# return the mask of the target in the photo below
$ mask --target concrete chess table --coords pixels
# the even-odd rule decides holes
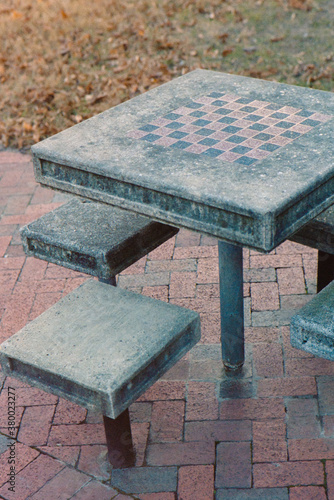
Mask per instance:
[[[125,208],[163,222],[212,235],[219,239],[220,275],[223,361],[227,368],[236,369],[244,363],[242,276],[242,245],[268,253],[334,202],[334,95],[326,92],[202,70],[196,70],[96,116],[32,147],[37,181],[45,185]]]

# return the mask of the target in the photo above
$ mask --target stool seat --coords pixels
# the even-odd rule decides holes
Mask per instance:
[[[334,207],[331,206],[314,219],[309,222],[293,235],[289,239],[298,243],[300,243],[330,254],[334,254]]]
[[[200,338],[199,314],[180,307],[127,291],[93,280],[89,280],[61,300],[6,341],[0,345],[0,361],[6,374],[20,379],[46,391],[61,396],[113,419],[117,417],[195,344]]]
[[[334,361],[334,281],[320,292],[309,302],[299,310],[297,314],[292,317],[290,325],[290,337],[292,346],[323,358]]]
[[[107,280],[119,273],[176,234],[179,230],[174,227],[154,221],[148,218],[113,206],[77,199],[73,199],[68,203],[39,218],[21,229],[21,236],[25,253],[62,266]]]

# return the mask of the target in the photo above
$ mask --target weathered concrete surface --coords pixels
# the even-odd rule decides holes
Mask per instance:
[[[334,282],[332,282],[303,307],[291,320],[290,329],[291,342],[292,346],[303,350],[320,357],[330,360],[334,360]]]
[[[103,204],[75,199],[43,216],[21,229],[22,242],[26,253],[47,261],[101,278],[107,279],[119,273],[177,233],[178,229],[146,218],[137,214]]]
[[[61,300],[2,344],[0,348],[0,360],[5,373],[23,380],[46,391],[66,398],[78,404],[114,419],[121,413],[182,357],[200,338],[200,323],[198,313],[170,304],[94,281],[90,280]]]
[[[196,70],[148,92],[37,144],[33,148],[36,177],[42,184],[134,210],[162,221],[216,236],[227,241],[267,251],[272,249],[333,203],[334,199],[334,148],[333,144],[334,120],[334,97],[332,93],[204,70]],[[251,165],[219,160],[204,154],[195,154],[178,148],[168,147],[129,137],[130,133],[148,125],[177,109],[191,105],[193,101],[216,91],[231,93],[252,102],[266,101],[272,110],[298,108],[306,119],[308,112],[327,116],[325,123],[310,123],[310,130]],[[266,118],[252,117],[260,123]]]
[[[308,223],[296,233],[288,239],[317,249],[330,254],[334,254],[334,207],[332,206],[314,219]]]

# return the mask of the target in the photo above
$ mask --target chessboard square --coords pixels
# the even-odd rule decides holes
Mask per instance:
[[[164,118],[160,117],[161,118],[158,118],[152,122],[152,124],[160,127],[163,126],[167,125],[171,121]]]
[[[210,128],[215,131],[221,131],[225,126],[226,128],[226,124],[219,121],[218,119],[218,121],[210,123]]]
[[[254,129],[256,130],[249,128],[247,128],[242,130],[237,134],[246,138],[250,138],[253,137],[258,134],[258,130]]]
[[[143,131],[139,130],[131,130],[127,135],[127,137],[135,139],[140,139],[144,136],[148,134],[147,133]]]
[[[197,144],[192,144],[186,148],[185,151],[197,154],[201,154],[202,153],[206,150],[208,149],[208,147],[203,145]]]
[[[290,122],[286,121],[282,121],[280,122],[279,122],[275,125],[278,127],[286,129],[291,128],[294,124]]]
[[[191,112],[190,115],[191,116],[199,118],[203,117],[206,113],[203,111],[196,110],[196,111]]]
[[[216,99],[213,97],[204,96],[194,99],[195,102],[203,104],[208,104],[212,103],[213,99],[214,100]]]
[[[283,113],[285,113],[290,114],[288,115],[294,114],[300,111],[300,108],[297,108],[289,106],[283,106],[280,111]]]
[[[183,106],[182,106],[173,111],[175,112],[174,113],[178,114],[183,116],[186,115],[190,114],[192,112],[192,108],[187,107]]]
[[[192,144],[196,143],[202,140],[203,138],[203,136],[196,134],[189,134],[187,137],[187,141]]]
[[[267,133],[265,133],[261,132],[261,133],[254,136],[254,139],[262,141],[268,141],[274,137],[274,136]]]
[[[258,131],[262,131],[268,128],[268,125],[267,125],[263,123],[256,123],[252,125],[249,128],[249,129]]]
[[[215,112],[211,112],[213,113],[209,113],[205,115],[206,117],[205,119],[209,120],[210,122],[214,122],[219,120],[221,117],[221,115]]]
[[[271,103],[267,106],[265,107],[268,109],[276,111],[274,110],[279,110],[283,107],[281,105],[273,103]]]
[[[260,151],[261,150],[272,152],[279,148],[280,146],[270,143],[266,143],[259,147]]]
[[[280,146],[284,146],[292,142],[292,139],[285,137],[279,136],[277,136],[270,140],[271,145],[272,144],[274,144]]]
[[[228,93],[223,96],[225,101],[231,102],[236,101],[238,99],[240,99],[238,98],[240,97],[235,94],[230,94]]]
[[[206,155],[208,155],[207,156],[216,158],[217,157],[221,155],[224,151],[219,149],[214,148],[210,148],[208,149],[201,154]]]
[[[273,111],[266,108],[260,108],[262,109],[258,109],[256,113],[261,116],[265,117],[271,115],[272,112]]]
[[[270,126],[272,127],[268,127],[265,131],[266,134],[269,134],[274,136],[278,135],[282,133],[282,129],[281,128],[274,126]]]
[[[289,121],[293,123],[298,124],[302,122],[305,118],[297,114],[293,115],[290,115],[289,117]]]
[[[312,115],[312,119],[322,122],[326,122],[333,117],[331,116],[319,113],[315,113]]]
[[[160,136],[169,136],[167,135],[171,134],[172,129],[170,128],[165,127],[161,127],[155,131],[156,134]]]
[[[175,131],[170,134],[169,133],[169,137],[177,139],[181,139],[188,135],[189,134],[179,131]]]
[[[302,134],[306,133],[311,130],[312,130],[313,127],[307,126],[305,126],[301,124],[296,124],[298,125],[294,125],[290,130],[295,131],[293,132],[298,132]]]
[[[198,109],[202,107],[202,104],[192,101],[186,104],[183,105],[187,108],[195,109]]]
[[[165,146],[167,147],[173,145],[173,144],[178,141],[169,137],[160,137],[155,143],[156,145]]]
[[[248,104],[254,101],[250,98],[243,97],[236,100],[237,103],[245,104]]]
[[[199,119],[195,121],[194,120],[193,125],[201,127],[205,127],[205,126],[210,124],[211,123],[207,120],[201,119]]]
[[[254,138],[250,138],[243,142],[243,146],[245,146],[251,148],[251,149],[256,148],[262,145],[263,143],[263,141],[259,140],[255,140]]]
[[[239,146],[241,145],[234,147],[231,151],[234,153],[240,154],[241,155],[245,155],[252,149],[244,146]]]
[[[238,133],[241,129],[242,128],[236,127],[234,125],[230,125],[226,127],[222,130],[225,132],[230,134],[234,134]]]
[[[234,161],[240,164],[249,166],[253,164],[253,163],[257,161],[257,159],[246,156],[243,156]]]
[[[243,143],[241,142],[245,141],[245,138],[241,136],[237,135],[233,135],[226,139],[226,140],[233,143],[238,144]]]
[[[257,107],[262,108],[269,105],[270,103],[265,101],[257,100],[253,100],[250,104],[253,106]]]
[[[143,126],[138,129],[146,132],[151,132],[157,129],[159,127],[151,124],[147,124]]]
[[[233,149],[235,146],[235,144],[224,140],[222,140],[218,142],[215,147],[216,149],[220,149],[224,151],[227,151]]]
[[[221,108],[217,108],[217,107],[210,104],[211,105],[206,105],[201,108],[201,110],[205,112],[206,113],[216,113],[218,109],[220,109]]]
[[[208,136],[214,133],[214,130],[209,129],[205,128],[204,128],[197,130],[197,134],[203,135],[204,136]]]
[[[150,133],[151,134],[147,134],[140,139],[143,140],[150,142],[154,142],[162,136],[158,135]]]
[[[213,139],[220,140],[218,141],[224,140],[230,136],[232,134],[229,134],[224,131],[216,131],[209,137]]]
[[[170,128],[171,129],[177,129],[183,126],[183,124],[175,121],[176,122],[172,122],[166,125],[166,127]]]
[[[209,138],[211,137],[206,137],[206,138],[201,140],[200,142],[199,140],[199,144],[201,144],[207,146],[212,146],[218,143],[220,141],[213,139]]]
[[[179,114],[174,112],[171,112],[167,114],[162,117],[168,120],[176,120],[182,116],[182,115]]]
[[[227,115],[233,112],[232,111],[231,109],[223,108],[217,108],[215,112],[216,113],[222,115]]]
[[[220,107],[224,107],[227,103],[228,102],[220,99],[213,101],[212,104],[213,106]]]
[[[308,111],[304,109],[300,110],[297,114],[299,116],[305,117],[309,117],[314,114],[312,111]]]
[[[241,111],[235,110],[237,111],[232,111],[229,116],[235,118],[240,119],[244,119],[248,114]]]
[[[233,162],[239,158],[240,158],[241,155],[234,153],[230,151],[227,151],[225,152],[219,156],[219,159],[225,160],[226,161]]]
[[[224,117],[219,119],[218,122],[226,124],[231,124],[235,122],[236,120],[236,118],[228,117],[230,116],[226,116]]]
[[[272,126],[276,124],[280,121],[279,119],[275,119],[270,117],[265,117],[260,120],[260,123],[265,125]]]
[[[227,109],[236,110],[238,110],[243,107],[243,104],[242,104],[235,102],[229,102],[226,106]]]
[[[184,124],[188,124],[193,122],[196,121],[197,118],[189,115],[183,115],[175,121]]]
[[[235,122],[234,121],[234,126],[238,127],[242,129],[247,128],[249,126],[249,122],[247,122],[247,121],[243,119],[240,119]]]
[[[181,149],[184,149],[192,145],[191,144],[190,142],[180,140],[176,142],[170,147]]]
[[[260,160],[266,158],[271,154],[270,151],[266,151],[257,149],[253,149],[255,150],[250,151],[247,156],[255,159]]]
[[[256,122],[262,119],[262,116],[260,116],[255,114],[251,114],[244,118],[252,122]]]
[[[322,122],[315,120],[311,119],[307,119],[302,122],[302,125],[314,127],[320,124]]]
[[[255,107],[249,106],[245,106],[240,109],[240,111],[247,113],[252,113],[256,111],[258,109]]]
[[[281,134],[284,138],[285,137],[292,139],[295,139],[299,137],[300,137],[301,134],[297,132],[291,131],[293,130],[289,130]]]
[[[195,133],[202,128],[197,126],[196,126],[192,124],[187,124],[182,127],[182,132],[191,133]]]
[[[224,94],[224,92],[211,92],[211,93],[207,95],[210,97],[215,98],[219,98],[223,96]]]
[[[280,112],[276,112],[271,115],[271,118],[274,118],[282,120],[288,117],[288,114]]]

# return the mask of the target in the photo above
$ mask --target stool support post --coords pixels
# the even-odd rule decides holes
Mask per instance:
[[[113,286],[117,286],[116,277],[117,276],[112,276],[108,279],[104,278],[99,278],[99,281],[103,283],[108,284]]]
[[[332,281],[334,280],[334,255],[320,250],[318,252],[318,265],[317,288],[317,294],[324,288]]]
[[[222,359],[226,370],[235,371],[240,370],[244,362],[244,322],[243,299],[243,264],[242,247],[220,241],[218,242],[219,260],[220,302],[221,324]]]
[[[106,416],[103,416],[105,432],[106,436],[109,460],[114,468],[120,468],[133,467],[135,464],[135,453],[132,439],[130,419],[128,409],[127,409],[119,415],[116,419],[112,419]]]

